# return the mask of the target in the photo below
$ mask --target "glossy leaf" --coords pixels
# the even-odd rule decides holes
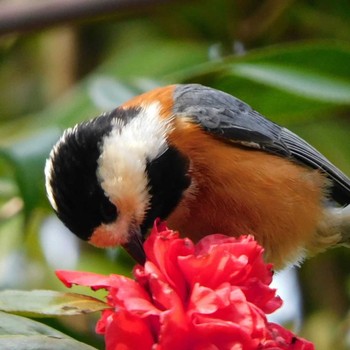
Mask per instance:
[[[80,294],[59,292],[44,290],[23,291],[15,290],[6,290],[0,292],[0,310],[23,315],[28,315],[32,317],[42,317],[62,315],[76,315],[90,313],[100,311],[109,307],[107,304],[102,301],[95,298]]]
[[[75,350],[91,350],[96,349],[88,345],[80,342],[70,338],[59,338],[50,336],[40,335],[30,335],[26,336],[20,335],[12,335],[8,336],[0,336],[0,349],[13,350],[68,350],[66,349]]]
[[[13,350],[63,350],[69,349],[72,350],[93,350],[94,348],[88,345],[75,340],[60,332],[52,328],[40,323],[27,318],[0,312],[0,349]]]

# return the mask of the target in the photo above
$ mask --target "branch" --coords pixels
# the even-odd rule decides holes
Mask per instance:
[[[37,1],[27,2],[22,4],[5,2],[0,4],[0,35],[15,32],[20,32],[44,28],[63,23],[75,21],[89,18],[93,18],[113,13],[139,10],[154,5],[174,2],[174,0],[46,0],[44,1]]]

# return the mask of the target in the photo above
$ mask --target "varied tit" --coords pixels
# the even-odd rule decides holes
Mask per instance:
[[[301,259],[307,254],[314,254],[331,246],[346,244],[350,239],[350,214],[348,208],[341,208],[350,203],[350,180],[313,147],[292,132],[268,120],[239,99],[218,90],[196,84],[167,86],[142,94],[110,112],[66,130],[51,152],[45,168],[47,194],[52,206],[61,220],[74,234],[98,247],[123,246],[141,264],[144,260],[142,241],[156,218],[167,221],[169,227],[177,230],[196,241],[207,234],[220,233],[235,236],[251,233],[265,249],[266,258],[278,268]]]

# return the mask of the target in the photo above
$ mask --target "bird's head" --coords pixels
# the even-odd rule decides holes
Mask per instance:
[[[107,114],[102,115],[90,121],[81,123],[66,131],[54,147],[46,164],[45,170],[47,195],[52,206],[63,223],[78,237],[98,247],[113,247],[121,245],[138,261],[143,263],[144,255],[142,244],[144,236],[156,218],[164,219],[175,209],[182,197],[184,191],[189,187],[191,180],[188,174],[189,160],[174,147],[168,143],[167,137],[171,131],[171,121],[160,117],[160,109],[157,103],[138,108],[118,108]]]

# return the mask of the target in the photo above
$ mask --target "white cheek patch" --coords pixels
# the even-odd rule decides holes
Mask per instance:
[[[136,219],[141,222],[149,204],[150,198],[148,191],[148,180],[146,172],[146,168],[147,160],[152,160],[158,157],[167,150],[167,146],[166,137],[170,130],[169,121],[160,118],[160,107],[159,103],[153,103],[142,108],[139,114],[131,120],[125,125],[121,125],[116,118],[115,126],[109,135],[104,138],[101,147],[101,153],[98,163],[98,168],[97,175],[101,182],[101,186],[105,193],[113,203],[120,204],[124,213],[135,215]]]

